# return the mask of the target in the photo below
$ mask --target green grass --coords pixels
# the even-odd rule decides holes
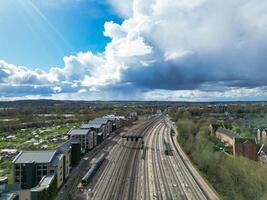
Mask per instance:
[[[8,133],[9,132],[1,133],[0,134],[0,138],[9,135],[16,135],[16,137],[14,140],[6,141],[0,141],[0,149],[3,149],[13,147],[11,146],[15,145],[14,148],[18,148],[20,150],[28,150],[28,146],[30,150],[32,148],[28,145],[24,145],[20,147],[20,145],[34,137],[34,135],[32,134],[35,130],[39,136],[38,140],[39,139],[43,139],[43,140],[49,136],[50,136],[50,139],[54,135],[63,133],[68,132],[71,128],[75,126],[79,126],[79,123],[69,123],[71,124],[57,125],[61,127],[56,127],[48,131],[44,130],[43,131],[40,129],[47,129],[51,127],[44,127],[39,129],[35,129],[31,128],[21,131],[21,130],[16,133],[12,132]],[[54,143],[49,143],[47,144],[49,149],[52,149],[57,147],[61,142],[56,142]]]
[[[7,176],[8,178],[8,183],[11,184],[13,183],[13,174],[12,165],[12,161],[8,160],[3,160],[5,161],[0,161],[0,170],[1,168],[0,176]]]
[[[0,149],[11,148],[16,148],[20,150],[35,150],[40,149],[42,145],[36,146],[34,146],[30,144],[25,144],[21,146],[19,146],[34,137],[33,132],[35,131],[39,136],[38,140],[39,139],[41,139],[45,140],[46,137],[53,138],[53,135],[55,135],[67,132],[72,128],[75,126],[79,126],[81,124],[77,123],[71,123],[67,124],[57,125],[60,127],[55,127],[50,130],[47,131],[43,130],[45,131],[41,133],[41,129],[47,129],[51,127],[44,127],[36,129],[37,128],[29,128],[24,130],[5,132],[0,132],[0,140],[3,136],[4,139],[7,135],[14,135],[17,137],[14,139],[9,141],[1,140],[0,141]],[[3,160],[5,161],[0,161],[0,177],[3,176],[7,176],[9,181],[9,185],[13,183],[13,178],[12,161],[10,160]],[[46,143],[48,145],[48,149],[54,149],[58,147],[64,141],[60,140],[59,141]]]

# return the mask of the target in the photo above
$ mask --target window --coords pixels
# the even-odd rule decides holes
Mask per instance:
[[[47,175],[47,171],[45,171],[47,170],[43,171],[43,175]]]
[[[54,174],[54,170],[50,170],[50,174]]]

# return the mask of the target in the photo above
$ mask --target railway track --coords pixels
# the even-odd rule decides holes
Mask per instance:
[[[171,161],[171,157],[170,156],[166,156],[163,158],[163,162],[164,162],[166,166],[166,170],[170,175],[169,174],[170,179],[169,188],[172,189],[172,195],[171,199],[187,199],[180,176],[181,172],[177,170]],[[160,136],[160,140],[163,141],[163,139],[166,133],[166,127],[164,127]],[[163,146],[162,142],[161,141],[161,146]]]
[[[181,159],[177,154],[178,153],[174,151],[173,154],[173,158],[174,159],[170,160],[176,168],[177,169],[181,172],[180,175],[181,180],[183,181],[182,185],[185,189],[185,192],[187,199],[206,199],[196,182],[194,180],[189,173]],[[171,140],[167,133],[166,137],[167,141],[172,145]]]
[[[169,182],[167,176],[167,172],[169,172],[167,168],[168,167],[166,162],[164,162],[167,155],[163,154],[163,145],[162,130],[164,130],[164,126],[161,122],[161,127],[160,125],[158,132],[157,130],[156,140],[157,150],[158,148],[157,154],[158,160],[158,164],[160,168],[160,171],[161,177],[165,191],[166,200],[167,199],[173,199],[172,196],[172,191],[171,193]],[[172,179],[176,174],[175,172],[172,177],[171,175],[169,178]]]
[[[205,195],[202,192],[198,185],[194,180],[184,165],[182,160],[178,157],[178,153],[174,151],[172,156],[164,154],[164,150],[163,141],[169,142],[171,149],[175,149],[170,138],[169,128],[165,122],[164,124],[164,119],[159,119],[158,121],[152,128],[147,135],[146,141],[148,148],[146,154],[146,158],[144,162],[143,169],[144,176],[143,181],[144,188],[143,193],[143,199],[185,199],[193,199],[202,200],[206,199]]]
[[[138,148],[141,144],[140,142],[136,142],[132,143],[127,141],[125,145],[121,145],[122,139],[119,139],[118,143],[120,143],[120,145],[115,145],[114,149],[110,153],[110,160],[108,164],[102,174],[93,190],[93,194],[94,194],[92,199],[99,199],[103,200],[108,199],[137,199],[138,170],[139,166],[140,155],[140,151]],[[140,133],[143,135],[149,130],[152,125],[156,120],[152,120],[138,126],[133,132]]]
[[[107,158],[108,162],[106,166],[93,189],[94,194],[92,199],[103,200],[116,200],[125,199],[129,200],[140,199],[144,200],[155,199],[165,200],[178,199],[203,200],[208,199],[203,192],[201,188],[192,175],[177,150],[172,137],[170,134],[170,127],[165,121],[165,116],[161,116],[145,122],[131,130],[133,135],[138,134],[144,137],[145,143],[143,154],[143,157],[141,153],[142,151],[139,149],[141,142],[133,142],[129,141],[123,143],[123,139],[119,138],[116,145],[111,149]],[[166,155],[163,141],[165,141],[169,144],[172,151],[171,155]]]

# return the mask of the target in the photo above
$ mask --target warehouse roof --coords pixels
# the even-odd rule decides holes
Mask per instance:
[[[226,129],[222,127],[218,127],[220,128],[217,128],[216,133],[217,131],[226,135],[232,138],[234,138],[235,136],[235,138],[239,137],[239,135],[230,130]]]
[[[89,131],[85,129],[72,129],[71,132],[70,130],[68,134],[71,135],[87,135]]]
[[[13,161],[13,163],[18,164],[33,162],[38,163],[47,163],[51,162],[53,158],[56,153],[56,150],[51,150],[49,151],[23,151],[18,154]]]

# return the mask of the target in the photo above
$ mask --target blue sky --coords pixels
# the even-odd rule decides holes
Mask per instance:
[[[267,46],[267,2],[263,0],[178,0],[101,0],[12,0],[6,1],[0,0],[0,100],[31,99],[45,98],[51,99],[96,100],[156,100],[189,101],[267,100],[267,58],[266,54]]]
[[[103,35],[105,21],[111,20],[120,23],[122,19],[118,17],[111,7],[103,1],[68,1],[60,1],[56,4],[50,1],[10,0],[8,1],[0,1],[0,20],[1,30],[0,45],[1,43],[0,53],[1,59],[13,64],[26,66],[32,69],[37,68],[46,70],[53,66],[63,66],[63,57],[67,55],[75,54],[81,51],[86,51],[90,50],[94,52],[103,52],[105,45],[111,40]]]

